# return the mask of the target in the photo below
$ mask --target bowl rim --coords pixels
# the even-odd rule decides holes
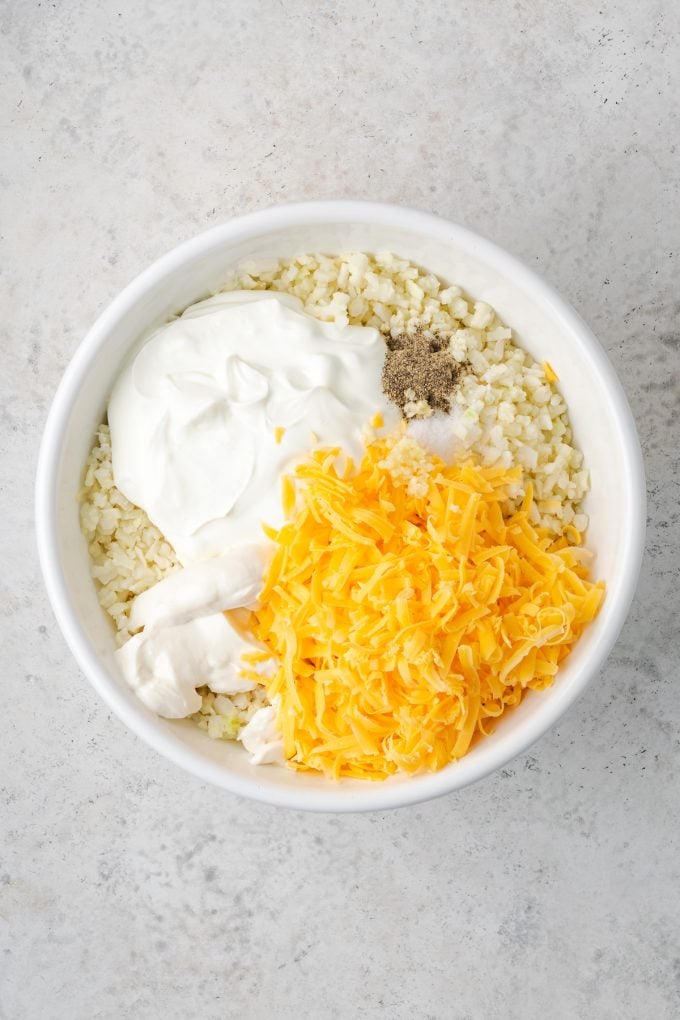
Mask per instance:
[[[235,217],[198,234],[157,259],[126,286],[101,313],[76,350],[59,383],[46,420],[38,458],[35,495],[35,520],[38,552],[46,590],[59,627],[81,670],[100,696],[124,724],[151,747],[192,774],[237,795],[290,809],[333,812],[384,810],[423,802],[465,787],[509,763],[545,734],[578,698],[606,660],[622,628],[634,596],[644,549],[646,518],[646,490],[643,460],[634,420],[622,386],[603,348],[577,313],[542,277],[502,248],[465,227],[426,212],[391,204],[352,200],[322,200],[278,205]],[[101,347],[115,324],[155,285],[193,259],[213,249],[286,227],[342,222],[394,226],[456,245],[480,259],[529,292],[586,350],[604,382],[621,438],[628,473],[624,483],[630,510],[621,551],[623,566],[618,587],[608,594],[609,616],[588,659],[567,689],[556,691],[537,719],[531,719],[479,760],[468,759],[464,771],[455,767],[411,778],[408,782],[372,784],[360,793],[341,784],[325,791],[271,787],[255,778],[239,776],[199,755],[154,723],[125,699],[104,668],[73,607],[59,559],[56,496],[60,453],[68,425],[71,405]]]

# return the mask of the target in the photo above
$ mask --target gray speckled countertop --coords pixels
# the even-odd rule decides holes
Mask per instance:
[[[0,2],[3,154],[0,176],[3,371],[0,375],[2,542],[0,670],[4,692],[0,747],[0,1018],[98,1018],[442,1018],[671,1018],[680,1015],[679,579],[680,315],[679,127],[680,20],[673,0],[466,2],[275,1]],[[357,196],[398,202],[438,212],[493,238],[545,274],[593,326],[621,375],[641,431],[649,483],[649,539],[637,600],[609,665],[570,714],[525,757],[473,788],[424,806],[379,816],[306,816],[254,805],[202,785],[149,750],[109,714],[75,666],[53,620],[39,577],[32,528],[32,485],[38,441],[51,396],[75,347],[102,307],[149,261],[210,224],[275,201]]]

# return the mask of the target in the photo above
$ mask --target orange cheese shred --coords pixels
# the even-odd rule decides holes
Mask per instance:
[[[545,361],[542,364],[542,365],[547,381],[552,383],[559,381],[559,378],[552,367],[549,362]]]
[[[605,586],[590,582],[580,534],[570,528],[556,541],[530,523],[533,496],[529,486],[519,511],[506,517],[508,489],[520,480],[521,469],[482,468],[471,462],[451,467],[421,451],[423,462],[416,487],[408,484],[409,473],[395,467],[395,441],[383,438],[370,443],[360,466],[339,466],[337,451],[317,450],[282,485],[287,522],[280,530],[266,529],[276,546],[254,618],[253,634],[276,656],[279,666],[265,681],[269,697],[275,700],[287,763],[295,769],[318,771],[334,778],[384,779],[394,773],[439,769],[467,752],[477,735],[487,734],[495,719],[520,701],[526,690],[547,688],[585,626],[598,614]],[[409,444],[410,466],[419,448]]]

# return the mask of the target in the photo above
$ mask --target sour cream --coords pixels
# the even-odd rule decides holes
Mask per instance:
[[[276,716],[276,705],[269,705],[257,710],[245,727],[240,731],[239,738],[249,753],[249,760],[251,764],[258,765],[276,763],[282,763],[284,759],[283,739],[278,727]]]
[[[262,542],[261,521],[276,527],[283,523],[280,494],[280,477],[315,445],[337,446],[355,458],[362,453],[362,431],[378,410],[389,428],[399,417],[380,389],[385,343],[376,329],[323,323],[305,314],[296,298],[265,292],[233,292],[216,295],[187,309],[182,316],[157,330],[125,366],[114,388],[108,408],[115,484],[132,502],[142,507],[171,543],[183,565],[220,555],[233,545]]]
[[[255,650],[256,646],[246,639],[223,613],[216,613],[179,625],[162,626],[143,631],[129,639],[114,655],[128,684],[147,707],[164,718],[182,718],[199,710],[202,699],[196,690],[196,686],[207,685],[214,693],[232,694],[254,690],[256,683],[242,676],[244,653]]]
[[[127,683],[150,709],[165,718],[182,718],[199,710],[202,700],[195,689],[206,684],[214,693],[233,694],[254,690],[256,683],[243,677],[244,654],[264,650],[246,637],[235,621],[236,613],[227,618],[225,611],[255,606],[262,584],[266,556],[263,547],[246,545],[229,550],[225,555],[177,570],[134,599],[129,616],[130,631],[137,632],[114,654]],[[250,667],[264,677],[274,668],[274,661],[270,658]]]
[[[263,574],[267,557],[263,547],[248,544],[229,550],[222,556],[196,563],[171,574],[135,598],[129,616],[129,629],[133,633],[143,628],[164,627],[181,625],[195,618],[238,608],[254,608],[263,583]]]

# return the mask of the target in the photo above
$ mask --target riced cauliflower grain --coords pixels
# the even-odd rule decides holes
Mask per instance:
[[[109,428],[104,423],[97,431],[94,445],[86,464],[81,491],[79,495],[81,529],[88,543],[92,576],[96,582],[98,599],[115,624],[118,644],[122,644],[129,638],[128,617],[133,598],[156,583],[179,566],[174,550],[142,509],[134,505],[116,488],[113,477]]]

